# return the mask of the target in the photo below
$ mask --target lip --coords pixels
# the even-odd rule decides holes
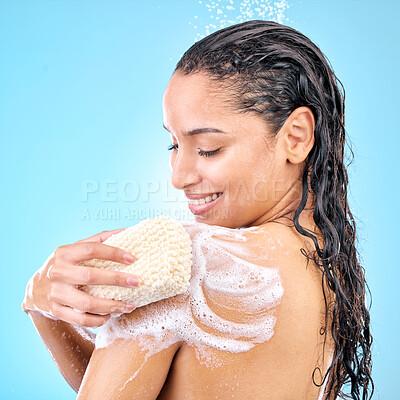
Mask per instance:
[[[214,207],[223,195],[223,192],[218,198],[208,203],[201,204],[197,205],[195,205],[188,203],[188,206],[191,212],[195,215],[200,215],[205,213],[213,207]],[[200,198],[204,197],[204,194],[198,197],[196,198]],[[193,199],[195,198],[190,198]]]

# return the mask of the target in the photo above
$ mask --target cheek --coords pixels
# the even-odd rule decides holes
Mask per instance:
[[[272,155],[270,154],[260,145],[259,147],[255,147],[249,148],[244,147],[236,157],[236,168],[246,174],[250,177],[258,176],[262,176],[269,172],[274,162]]]
[[[213,159],[212,157],[201,159],[198,165],[199,169],[201,173],[202,177],[212,182],[219,187],[223,184],[225,188],[235,182],[238,178],[238,171],[240,171],[238,160],[234,153],[228,151],[223,154],[218,155]]]
[[[243,197],[248,198],[248,195],[244,195],[244,192],[249,192],[248,184],[251,184],[253,173],[252,169],[253,169],[249,155],[244,153],[241,149],[234,151],[228,151],[217,160],[214,161],[204,162],[204,172],[202,176],[212,183],[215,190],[226,192],[225,201],[234,202],[238,200],[238,197]]]
[[[220,162],[200,162],[198,165],[198,170],[202,178],[204,185],[209,188],[211,192],[227,191],[227,184],[230,179],[229,172],[229,168],[227,168]]]
[[[264,202],[270,200],[273,195],[276,177],[276,167],[274,157],[266,151],[255,150],[250,154],[249,152],[246,162],[236,167],[235,174],[236,172],[235,185],[237,186],[241,185],[246,191],[246,200],[252,202]]]

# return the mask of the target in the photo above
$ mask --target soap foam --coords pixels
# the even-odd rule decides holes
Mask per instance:
[[[276,320],[275,307],[279,304],[284,292],[281,282],[278,268],[265,267],[265,259],[269,264],[276,262],[267,249],[273,245],[280,247],[284,246],[265,235],[268,240],[262,247],[262,251],[256,251],[254,241],[249,241],[248,237],[261,231],[251,228],[232,229],[189,221],[182,224],[191,236],[193,258],[190,285],[185,293],[136,309],[141,313],[140,318],[132,319],[126,314],[119,318],[111,317],[98,331],[95,342],[96,348],[106,347],[117,338],[137,339],[143,350],[147,351],[145,359],[179,341],[183,341],[194,348],[198,360],[202,365],[215,366],[220,362],[215,355],[215,349],[226,352],[240,353],[250,350],[258,343],[263,343],[272,337]],[[233,321],[221,314],[231,311],[237,320]]]

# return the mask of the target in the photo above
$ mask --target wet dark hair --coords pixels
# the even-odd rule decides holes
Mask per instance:
[[[356,228],[354,219],[348,205],[347,194],[348,177],[344,159],[345,131],[345,93],[343,85],[335,75],[326,58],[317,46],[297,30],[271,21],[252,20],[225,28],[213,33],[192,45],[182,56],[174,70],[187,75],[205,71],[214,82],[221,84],[232,93],[233,104],[241,112],[256,112],[262,116],[273,133],[277,133],[291,113],[300,106],[307,106],[315,117],[315,143],[305,161],[305,167],[302,179],[302,198],[293,218],[293,224],[299,233],[312,239],[316,249],[308,254],[301,248],[302,254],[315,262],[322,271],[322,286],[325,302],[325,324],[320,333],[325,334],[329,326],[334,343],[333,359],[321,383],[315,383],[315,369],[312,378],[315,386],[321,386],[327,378],[326,399],[333,397],[360,399],[366,399],[374,393],[374,385],[371,375],[371,350],[370,317],[366,302],[366,290],[365,271],[359,261],[359,254],[356,248]],[[315,236],[299,224],[299,217],[307,202],[310,187],[315,195],[314,220],[323,235],[324,242],[322,250]],[[334,295],[327,300],[326,283]],[[344,386],[348,388],[350,395],[344,393]],[[328,313],[332,314],[328,323]]]

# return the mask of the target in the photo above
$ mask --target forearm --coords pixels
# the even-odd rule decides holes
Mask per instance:
[[[82,327],[75,326],[61,320],[55,320],[48,318],[36,311],[26,311],[30,317],[38,333],[46,346],[61,373],[70,386],[77,392],[80,386],[91,356],[94,350],[94,344],[95,334],[87,329]]]

